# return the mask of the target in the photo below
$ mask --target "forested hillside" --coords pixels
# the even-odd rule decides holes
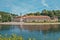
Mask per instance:
[[[11,21],[13,17],[18,16],[16,15],[11,13],[0,11],[0,22],[10,22]]]

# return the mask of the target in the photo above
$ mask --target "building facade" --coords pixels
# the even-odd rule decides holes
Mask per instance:
[[[53,22],[58,21],[58,18],[57,17],[53,17],[52,19],[48,16],[21,16],[23,17],[19,16],[14,18],[14,22],[48,22],[55,21]]]
[[[46,16],[26,16],[23,21],[26,22],[49,22],[51,20],[50,17]]]

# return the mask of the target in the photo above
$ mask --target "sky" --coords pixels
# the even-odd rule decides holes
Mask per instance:
[[[11,12],[9,13],[18,14],[18,16],[21,12],[24,16],[24,14],[32,12],[39,12],[37,11],[41,12],[43,9],[52,10],[60,10],[60,0],[0,0],[0,11]]]

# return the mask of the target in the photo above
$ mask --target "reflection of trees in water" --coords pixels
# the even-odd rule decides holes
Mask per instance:
[[[48,39],[49,35],[48,37],[49,34],[52,38],[49,39],[55,40],[53,39],[57,36],[55,35],[60,32],[60,25],[50,25],[50,28],[47,30],[42,30],[42,32],[44,35],[43,36],[44,40]],[[51,34],[52,34],[52,35],[51,36]]]
[[[13,28],[17,27],[21,30],[25,29],[23,30],[35,31],[42,31],[43,33],[56,32],[60,32],[60,25],[23,25],[23,29],[21,29],[20,25],[14,25],[16,26],[12,25],[0,25],[0,30],[4,30],[15,29]]]
[[[59,32],[60,32],[60,25],[50,25],[50,27],[47,31],[49,32],[47,33],[54,32],[52,33]]]
[[[7,30],[11,29],[11,26],[9,25],[0,25],[0,30]]]

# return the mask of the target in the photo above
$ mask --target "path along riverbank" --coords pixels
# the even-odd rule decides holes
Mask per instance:
[[[4,23],[0,23],[0,25],[45,25],[56,24],[60,24],[60,23],[30,23],[18,22],[2,22]]]

